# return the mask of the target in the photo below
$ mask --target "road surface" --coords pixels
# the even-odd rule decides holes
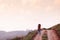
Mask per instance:
[[[56,33],[55,34],[55,30],[47,30],[47,32],[48,40],[59,40],[59,39]]]
[[[40,35],[39,32],[34,39],[35,40],[42,40],[42,37],[45,33],[47,31],[47,33],[46,33],[48,37],[48,40],[60,40],[55,31],[56,30],[46,30],[42,30]]]
[[[39,32],[34,39],[35,40],[42,40],[42,37],[45,31],[46,30],[42,30],[40,35]]]

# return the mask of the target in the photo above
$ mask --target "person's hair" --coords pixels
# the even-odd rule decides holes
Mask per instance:
[[[38,24],[38,26],[41,26],[41,24]]]

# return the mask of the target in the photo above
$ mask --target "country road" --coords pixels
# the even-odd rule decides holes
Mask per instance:
[[[43,33],[44,35],[46,31],[47,31],[47,34],[48,40],[60,40],[57,35],[55,31],[55,30],[42,30],[40,35],[39,32],[34,39],[35,40],[42,40]]]
[[[34,39],[35,40],[42,40],[42,37],[45,31],[46,30],[42,30],[40,35],[39,32]]]
[[[54,30],[47,30],[48,40],[59,40],[58,36],[57,35]]]

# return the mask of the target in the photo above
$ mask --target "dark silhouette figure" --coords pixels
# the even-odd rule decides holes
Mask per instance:
[[[38,24],[38,28],[37,33],[40,34],[41,34],[41,24]]]
[[[41,24],[38,24],[38,32],[40,32],[41,28]]]
[[[38,29],[34,35],[33,35],[31,40],[35,40],[34,39],[38,33],[41,34],[40,30],[41,32],[41,24],[38,24]]]

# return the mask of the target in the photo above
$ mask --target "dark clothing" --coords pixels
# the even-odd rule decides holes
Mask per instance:
[[[38,27],[38,31],[42,30],[41,29],[41,25],[39,23]]]
[[[41,34],[41,24],[38,24],[38,33]]]
[[[41,30],[38,30],[38,34],[41,34]]]

